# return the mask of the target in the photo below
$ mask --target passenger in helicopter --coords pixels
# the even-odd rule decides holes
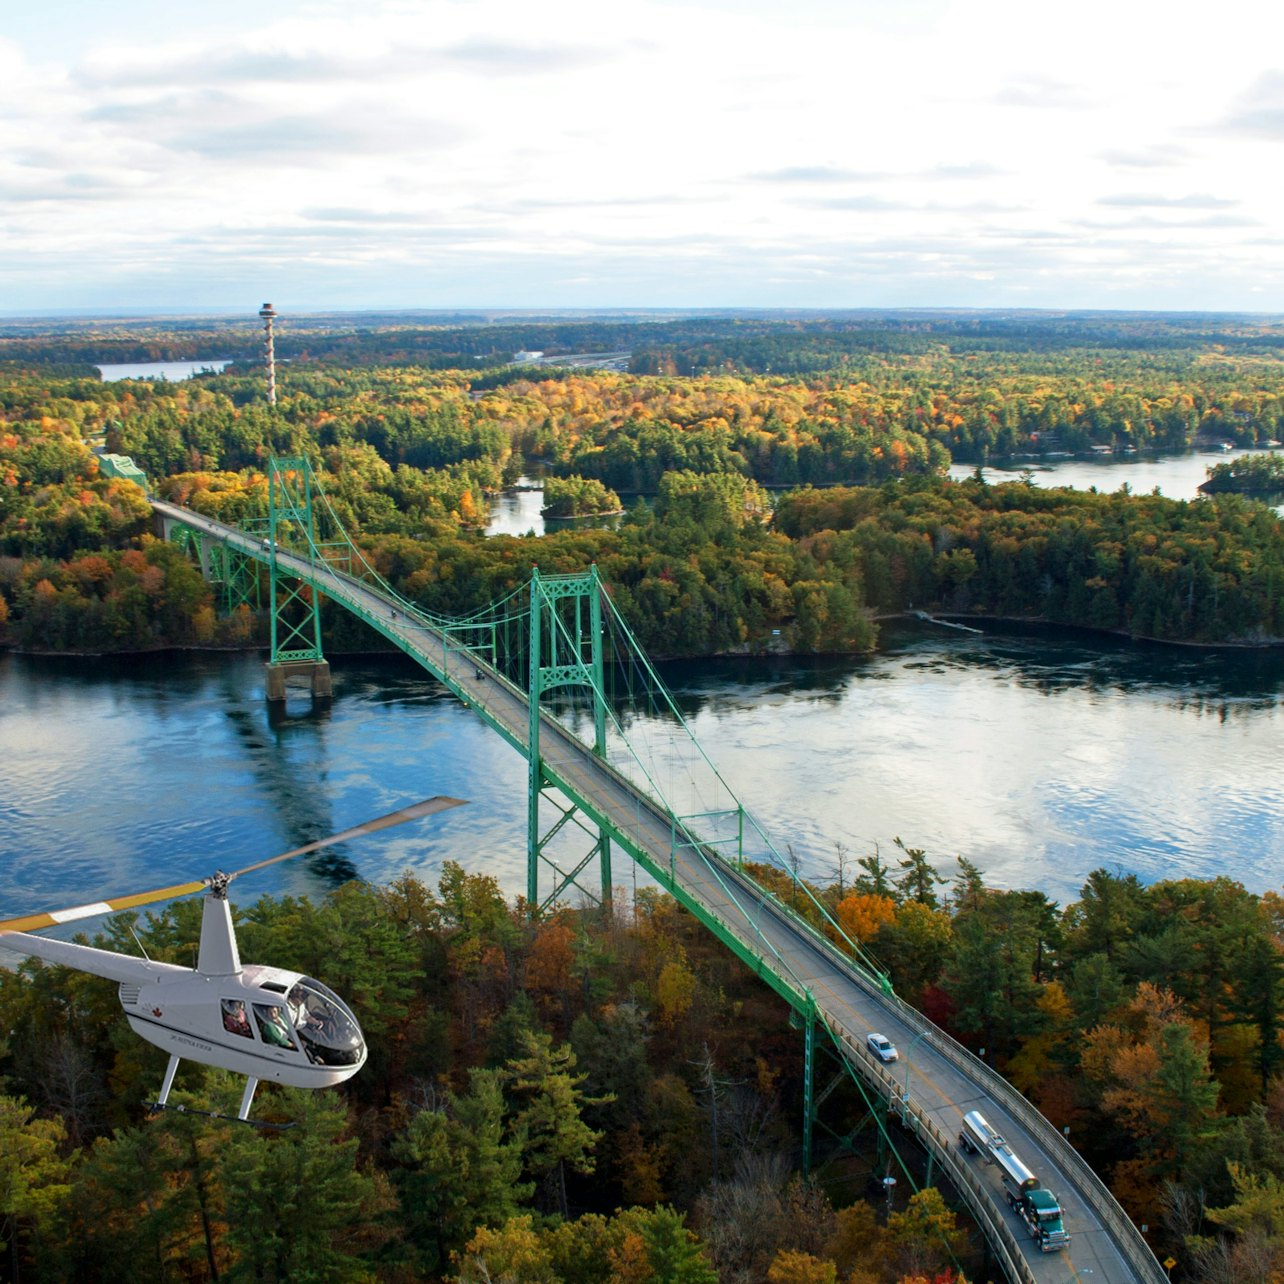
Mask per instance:
[[[244,1002],[240,1000],[224,999],[221,1002],[223,1026],[229,1032],[245,1038],[252,1038],[252,1032],[246,1012]]]
[[[255,1003],[254,1010],[261,1037],[265,1043],[294,1051],[295,1045],[281,1010],[277,1005],[260,1004]]]

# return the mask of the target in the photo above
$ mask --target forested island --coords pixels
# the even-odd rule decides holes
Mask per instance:
[[[243,606],[226,614],[186,552],[154,537],[147,493],[102,469],[104,451],[134,458],[154,495],[237,524],[267,515],[269,456],[307,455],[332,510],[386,580],[426,611],[469,614],[542,571],[598,570],[642,646],[653,655],[864,653],[877,648],[881,619],[909,611],[1043,621],[1183,644],[1277,645],[1284,636],[1284,535],[1278,513],[1216,467],[1200,501],[947,480],[946,464],[1091,450],[1186,449],[1197,443],[1264,447],[1284,436],[1284,328],[1257,318],[911,314],[780,318],[309,318],[281,330],[294,341],[275,407],[266,404],[253,328],[203,323],[7,328],[0,336],[0,644],[41,652],[262,646],[266,617]],[[930,1188],[886,1210],[869,1153],[826,1155],[814,1184],[797,1177],[801,1045],[781,1006],[667,899],[644,895],[607,913],[564,910],[534,922],[489,881],[448,866],[438,885],[342,886],[323,903],[264,900],[243,914],[242,953],[313,972],[354,1002],[370,1039],[373,1060],[340,1094],[265,1094],[265,1108],[301,1126],[272,1136],[173,1114],[143,1124],[137,1104],[155,1091],[163,1057],[126,1031],[110,985],[56,968],[0,973],[0,1236],[21,1279],[650,1280],[868,1284],[988,1278],[980,1236]],[[900,994],[986,1057],[1070,1136],[1185,1279],[1221,1284],[1284,1270],[1283,905],[1226,879],[1155,884],[1099,870],[1067,908],[1036,892],[996,892],[965,858],[948,883],[913,846],[890,865],[836,850],[835,881],[814,894],[891,975]],[[640,494],[617,528],[483,538],[491,498],[530,471],[542,475],[548,508],[603,513]],[[235,365],[179,384],[99,381],[88,362],[215,357]],[[188,958],[197,928],[193,905],[175,904],[140,931],[153,958]],[[511,365],[515,351],[561,354],[630,349],[628,372]],[[372,650],[380,642],[351,615],[322,607],[328,650]],[[189,1104],[235,1105],[236,1084],[192,1070],[179,1082]],[[136,948],[120,919],[106,929],[115,947]]]
[[[558,518],[618,514],[623,511],[617,494],[596,481],[576,476],[563,478],[548,477],[543,489],[544,505],[542,511],[543,515]]]
[[[1201,491],[1208,494],[1233,493],[1268,496],[1284,493],[1284,457],[1274,454],[1247,455],[1232,462],[1214,465],[1209,471],[1208,480],[1199,487]]]

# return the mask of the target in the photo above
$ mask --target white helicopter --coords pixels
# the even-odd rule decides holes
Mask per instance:
[[[64,910],[0,921],[0,947],[81,970],[119,983],[119,997],[128,1022],[137,1034],[171,1054],[155,1109],[165,1109],[179,1062],[184,1058],[245,1075],[247,1082],[236,1118],[250,1124],[249,1111],[260,1079],[303,1088],[323,1088],[351,1078],[367,1060],[367,1048],[357,1019],[344,1002],[321,982],[296,972],[241,963],[226,891],[231,880],[278,862],[457,806],[466,800],[437,796],[231,873]],[[193,969],[30,934],[35,930],[206,891],[197,966]]]

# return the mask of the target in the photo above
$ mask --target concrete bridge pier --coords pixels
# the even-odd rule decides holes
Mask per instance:
[[[270,703],[285,702],[287,682],[293,679],[308,679],[313,699],[329,700],[332,696],[332,681],[329,663],[324,660],[296,660],[266,664],[266,698]]]

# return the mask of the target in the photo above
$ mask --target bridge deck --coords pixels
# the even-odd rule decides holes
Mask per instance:
[[[1000,1077],[908,1006],[884,992],[848,959],[715,853],[673,843],[673,823],[666,811],[547,715],[542,718],[540,740],[545,766],[559,788],[683,900],[695,904],[771,974],[778,989],[811,998],[838,1048],[862,1080],[889,1100],[935,1156],[982,1223],[1009,1276],[1038,1284],[1084,1279],[1092,1284],[1165,1283],[1167,1276],[1131,1222],[1067,1141]],[[444,634],[409,617],[378,591],[323,564],[277,550],[278,567],[296,574],[362,617],[419,662],[525,755],[530,734],[527,696],[486,665],[452,647]],[[956,1142],[963,1112],[978,1108],[1060,1200],[1072,1244],[1060,1253],[1042,1254],[1004,1199],[997,1169],[967,1155]],[[260,541],[174,505],[154,503],[157,512],[266,561],[269,554]],[[872,1029],[887,1035],[900,1049],[901,1061],[885,1067],[869,1054],[864,1039]]]

